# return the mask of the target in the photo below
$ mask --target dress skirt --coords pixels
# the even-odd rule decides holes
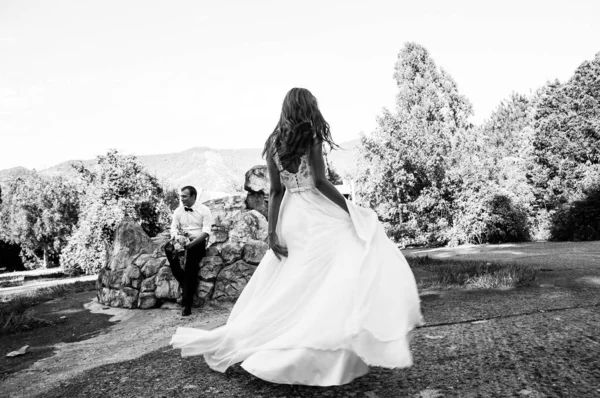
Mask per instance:
[[[288,248],[288,257],[280,260],[269,249],[235,304],[226,324],[213,330],[179,327],[171,341],[172,346],[181,350],[182,356],[203,355],[211,369],[222,372],[237,362],[248,372],[262,379],[275,383],[326,386],[345,384],[367,373],[370,366],[393,368],[409,367],[413,362],[409,346],[411,331],[422,322],[419,297],[414,276],[403,255],[385,233],[374,212],[347,202],[350,214],[341,209],[313,187],[299,192],[286,192],[282,202],[277,230],[280,242]]]

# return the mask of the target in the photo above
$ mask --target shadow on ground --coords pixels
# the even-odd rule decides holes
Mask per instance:
[[[71,294],[48,301],[32,308],[32,313],[34,317],[50,321],[52,325],[14,334],[2,335],[0,341],[0,382],[13,373],[26,369],[39,360],[54,355],[56,345],[60,343],[71,343],[92,338],[105,331],[112,326],[114,322],[109,322],[110,316],[102,314],[92,313],[85,309],[82,304],[93,299],[97,293],[93,291]],[[9,358],[5,356],[8,352],[16,350],[27,344],[31,347],[25,355],[19,357]]]
[[[388,397],[421,396],[425,397],[518,396],[595,396],[600,394],[600,346],[599,339],[600,321],[597,315],[598,308],[582,308],[495,319],[481,323],[465,323],[418,329],[413,343],[415,365],[411,368],[395,370],[375,368],[370,373],[348,385],[322,388],[271,384],[251,376],[238,366],[232,367],[224,374],[211,371],[201,357],[181,358],[178,351],[165,348],[146,355],[136,360],[102,366],[89,371],[46,393],[43,397],[139,397]]]

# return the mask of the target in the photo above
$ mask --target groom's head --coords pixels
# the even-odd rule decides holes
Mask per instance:
[[[189,207],[193,206],[196,201],[197,197],[197,192],[195,188],[191,186],[186,186],[181,189],[180,196],[181,201],[184,206]]]

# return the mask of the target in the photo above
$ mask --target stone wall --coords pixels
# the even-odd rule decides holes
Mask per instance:
[[[246,172],[244,188],[248,193],[246,197],[246,205],[248,208],[255,209],[268,219],[268,200],[270,189],[270,183],[267,168],[265,165],[259,165],[252,168]]]
[[[253,201],[242,195],[225,197],[208,201],[204,203],[210,208],[214,218],[214,223],[207,247],[207,253],[200,265],[198,289],[194,301],[196,307],[211,301],[231,301],[237,298],[268,249],[267,239],[268,223],[262,211],[266,212],[266,208],[264,187],[255,191],[249,190],[260,188],[259,173],[251,173],[257,166],[247,173],[248,196],[255,194],[255,199],[262,195],[263,201],[257,200]],[[149,238],[138,223],[126,218],[117,228],[113,245],[105,267],[100,270],[97,282],[97,293],[98,301],[106,305],[129,308],[151,308],[159,306],[168,301],[180,301],[181,290],[178,283],[173,276],[164,252],[164,247],[170,238],[168,230],[154,238]],[[249,172],[254,182],[248,183]],[[257,209],[251,208],[256,205]]]

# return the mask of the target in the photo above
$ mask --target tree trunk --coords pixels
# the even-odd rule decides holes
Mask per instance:
[[[57,257],[55,253],[51,251],[48,245],[44,244],[43,250],[43,254],[44,268],[48,269],[49,268],[53,268],[59,265]]]
[[[43,252],[44,268],[50,268],[48,248],[46,244],[44,244],[43,248]]]

